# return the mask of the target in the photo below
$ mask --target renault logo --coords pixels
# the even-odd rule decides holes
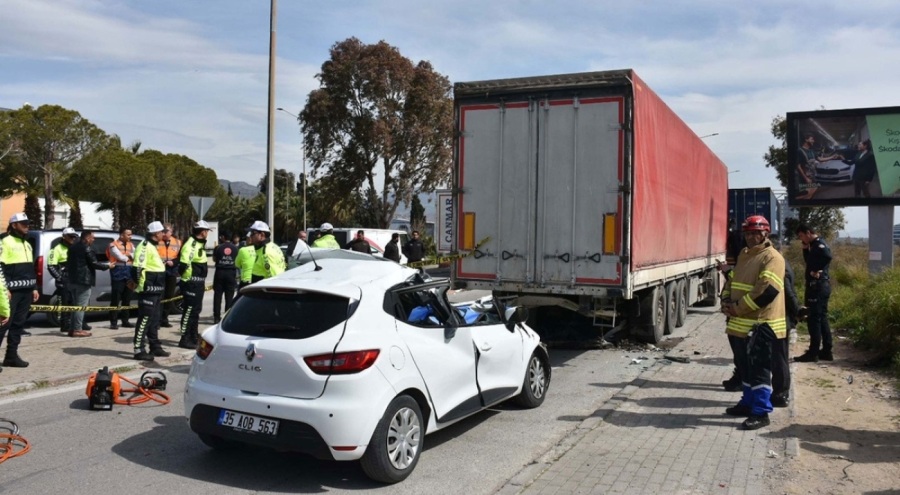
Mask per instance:
[[[248,362],[252,362],[256,354],[256,348],[254,343],[250,343],[247,347],[245,351],[245,356]]]

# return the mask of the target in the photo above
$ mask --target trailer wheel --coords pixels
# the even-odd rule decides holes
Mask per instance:
[[[658,286],[644,291],[640,296],[640,314],[638,321],[639,338],[644,341],[649,343],[656,344],[662,340],[665,331],[666,309],[666,302],[664,288]]]
[[[677,281],[671,281],[665,285],[665,297],[666,311],[664,323],[664,335],[670,335],[674,330],[676,325],[677,313]]]
[[[677,311],[676,322],[675,327],[682,327],[686,321],[688,305],[688,288],[689,284],[687,279],[679,279],[676,285]]]
[[[707,273],[704,280],[704,284],[707,290],[706,297],[697,303],[698,306],[704,306],[708,307],[715,306],[718,301],[718,297],[720,290],[720,273],[716,270],[712,270]]]

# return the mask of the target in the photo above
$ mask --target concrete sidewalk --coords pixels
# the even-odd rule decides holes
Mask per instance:
[[[709,312],[704,322],[668,353],[658,355],[656,362],[589,417],[585,418],[574,432],[510,480],[498,493],[553,494],[678,493],[758,494],[766,491],[764,480],[766,463],[798,454],[797,439],[786,438],[777,432],[789,425],[793,404],[770,414],[771,426],[754,431],[743,431],[738,428],[743,419],[724,415],[724,409],[737,403],[741,393],[724,391],[721,382],[732,374],[731,351],[724,333],[725,320],[721,314]],[[690,358],[689,364],[670,361],[663,355]]]
[[[32,335],[23,337],[19,349],[19,355],[30,364],[27,368],[17,368],[3,367],[0,373],[0,396],[87,379],[92,373],[105,366],[111,369],[128,370],[145,368],[159,369],[175,363],[189,361],[195,351],[176,347],[180,337],[179,327],[180,315],[170,315],[170,321],[174,327],[160,329],[159,336],[165,349],[173,354],[169,357],[147,362],[132,360],[134,328],[109,329],[109,322],[105,315],[101,318],[89,317],[88,322],[92,328],[92,337],[73,338],[46,324],[38,321],[32,323],[28,328]],[[211,305],[205,302],[200,319],[201,332],[212,324]],[[133,324],[137,318],[131,318]]]

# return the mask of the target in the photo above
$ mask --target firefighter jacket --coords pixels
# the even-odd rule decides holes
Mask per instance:
[[[55,281],[58,288],[64,287],[67,281],[66,265],[68,257],[69,245],[62,241],[55,246],[51,250],[48,257],[48,271]]]
[[[269,278],[279,274],[285,271],[285,259],[280,247],[276,245],[269,240],[267,240],[256,247],[256,257],[252,271],[253,278]]]
[[[130,280],[134,257],[134,245],[130,242],[125,242],[120,239],[116,239],[108,245],[106,253],[108,261],[114,261],[115,265],[110,272],[111,280],[117,281]]]
[[[178,266],[182,282],[201,283],[205,281],[208,272],[207,257],[205,249],[206,240],[201,240],[191,237],[185,243],[181,250]]]
[[[7,289],[14,292],[27,290],[31,291],[35,290],[37,279],[35,269],[32,244],[27,240],[14,231],[3,236],[0,242],[2,249],[0,253],[0,262]]]
[[[158,250],[147,244],[147,241],[143,241],[135,248],[135,257],[133,267],[135,271],[133,279],[138,281],[135,292],[139,293],[154,294],[161,294],[165,288],[166,268]]]
[[[737,337],[746,338],[752,327],[758,323],[768,323],[779,339],[786,338],[787,329],[783,281],[785,262],[781,255],[768,239],[762,243],[752,248],[744,248],[739,255],[737,262],[722,291],[722,299],[733,301],[736,305],[737,316],[729,317],[726,327],[726,333]]]
[[[256,253],[255,246],[251,245],[247,245],[240,248],[236,257],[235,262],[236,267],[240,270],[240,283],[250,283],[252,279],[252,273],[256,258]]]

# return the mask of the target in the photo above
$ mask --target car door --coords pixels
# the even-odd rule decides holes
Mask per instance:
[[[442,294],[437,286],[430,285],[399,290],[395,297],[403,309],[396,322],[398,333],[407,345],[413,361],[424,381],[439,423],[456,420],[482,409],[476,378],[476,352],[472,338],[471,327],[460,325],[450,315],[447,309],[440,307]],[[432,306],[430,310],[423,309]]]
[[[521,331],[516,327],[510,331],[504,323],[481,323],[477,322],[469,327],[477,354],[477,382],[485,405],[490,405],[512,396],[523,382],[524,376],[524,359],[523,355],[524,341]]]

